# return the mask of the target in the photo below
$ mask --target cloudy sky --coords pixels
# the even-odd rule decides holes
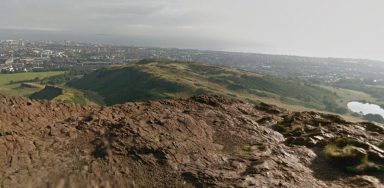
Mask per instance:
[[[384,60],[384,0],[378,0],[134,0],[0,0],[0,39],[14,38],[94,41],[132,45],[187,48],[284,54],[313,56],[358,57]]]

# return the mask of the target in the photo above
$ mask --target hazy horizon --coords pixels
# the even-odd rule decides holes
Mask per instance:
[[[0,12],[0,38],[4,39],[57,40],[68,40],[106,43],[111,44],[211,50],[243,52],[322,57],[336,57],[384,60],[384,35],[384,27],[381,23],[384,13],[381,9],[384,2],[379,0],[366,1],[358,0],[293,0],[289,1],[277,0],[242,0],[234,2],[227,0],[212,0],[208,1],[198,0],[146,0],[142,1],[122,0],[76,0],[59,1],[55,0],[5,0],[1,3]]]

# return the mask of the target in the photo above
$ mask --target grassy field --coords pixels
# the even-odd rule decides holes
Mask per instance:
[[[39,80],[49,77],[58,75],[63,74],[65,73],[63,72],[28,72],[30,73],[26,73],[4,74],[0,74],[0,94],[2,94],[8,96],[27,96],[31,94],[40,90],[42,89],[34,88],[28,88],[22,87],[21,88],[20,83],[24,81],[29,82],[39,82]]]

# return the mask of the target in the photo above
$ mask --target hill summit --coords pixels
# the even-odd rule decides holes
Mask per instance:
[[[136,62],[132,62],[128,64],[110,66],[94,71],[79,78],[69,81],[65,86],[84,92],[92,100],[97,103],[101,102],[109,106],[129,102],[136,102],[161,99],[168,99],[187,98],[193,96],[205,94],[218,94],[243,100],[252,103],[257,103],[263,101],[280,106],[284,105],[285,108],[294,109],[303,108],[320,110],[339,113],[343,112],[344,108],[335,102],[339,97],[334,93],[318,86],[297,80],[287,79],[282,79],[274,76],[251,72],[229,67],[209,65],[191,62],[183,62],[164,60],[143,60]],[[43,93],[38,95],[46,96],[46,92]]]
[[[204,95],[185,99],[127,103],[108,107],[84,106],[20,98],[11,98],[0,96],[0,179],[0,187],[347,187],[383,187],[384,175],[384,127],[380,124],[347,122],[338,116],[313,112],[291,112],[278,107],[262,103],[255,105],[219,96],[208,96]]]

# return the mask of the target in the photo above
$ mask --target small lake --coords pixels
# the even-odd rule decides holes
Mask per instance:
[[[348,104],[348,108],[353,112],[359,113],[363,113],[364,115],[369,114],[378,114],[384,117],[384,109],[379,106],[375,104],[365,103],[357,102],[353,101],[355,102],[349,102]]]

